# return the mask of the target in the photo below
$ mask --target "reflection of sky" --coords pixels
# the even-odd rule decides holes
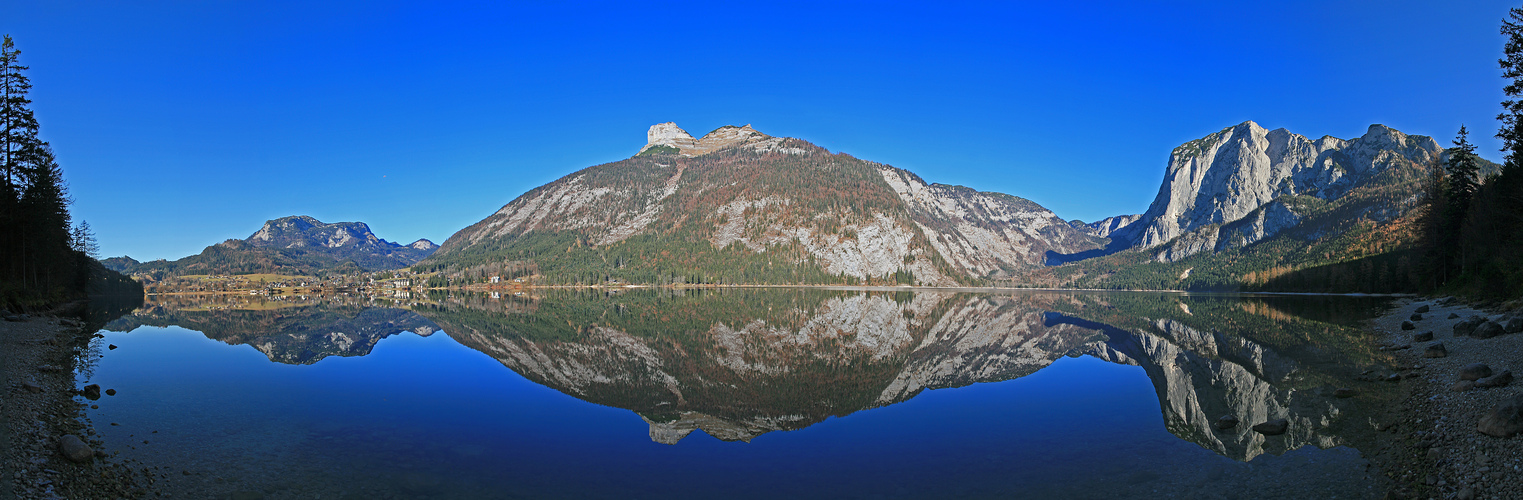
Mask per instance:
[[[309,366],[272,363],[250,346],[229,346],[177,327],[143,327],[132,333],[107,333],[106,341],[121,347],[107,352],[91,382],[121,391],[90,414],[110,447],[135,457],[175,462],[174,468],[195,472],[186,481],[206,481],[214,475],[253,484],[275,484],[289,492],[348,485],[397,485],[403,493],[489,497],[508,490],[531,496],[724,496],[836,495],[943,496],[949,494],[1069,494],[1172,481],[1175,476],[1212,477],[1243,466],[1175,437],[1165,430],[1157,396],[1142,369],[1088,358],[1063,358],[1037,373],[1016,380],[925,392],[907,402],[830,419],[800,430],[762,434],[750,443],[727,443],[695,432],[673,447],[649,440],[647,424],[631,411],[587,403],[526,380],[494,360],[438,334],[425,338],[407,332],[379,343],[370,355],[350,358],[330,357]]]

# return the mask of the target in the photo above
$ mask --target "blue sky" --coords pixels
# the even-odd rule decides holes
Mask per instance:
[[[1487,159],[1500,160],[1494,135],[1501,94],[1499,23],[1513,4],[1502,2],[1048,2],[939,5],[854,3],[707,2],[703,3],[469,2],[30,2],[0,0],[0,31],[13,35],[35,85],[32,97],[44,138],[53,144],[76,201],[72,212],[94,226],[104,255],[178,259],[224,239],[248,237],[267,219],[303,213],[325,221],[365,221],[382,238],[403,243],[426,237],[437,243],[536,186],[585,167],[629,157],[643,145],[649,125],[672,120],[696,136],[725,124],[750,124],[766,134],[803,138],[829,149],[911,170],[927,180],[1025,196],[1072,220],[1142,212],[1155,196],[1172,147],[1247,120],[1309,136],[1358,137],[1372,122],[1449,142],[1463,122]]]

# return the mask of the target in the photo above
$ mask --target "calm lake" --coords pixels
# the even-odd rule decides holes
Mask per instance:
[[[391,298],[150,297],[146,306],[107,325],[79,379],[118,391],[88,413],[110,450],[172,472],[159,483],[179,498],[987,498],[1367,498],[1385,494],[1364,454],[1374,451],[1378,411],[1395,396],[1394,384],[1377,381],[1395,362],[1358,327],[1388,301],[1379,298],[1052,292],[968,293],[890,290],[730,289],[726,290],[535,291],[534,295],[433,293]],[[1291,422],[1284,435],[1267,436],[1248,429],[1273,417]],[[1242,422],[1224,431],[1214,424],[1227,414]],[[1334,397],[1338,388],[1354,389],[1354,397]]]

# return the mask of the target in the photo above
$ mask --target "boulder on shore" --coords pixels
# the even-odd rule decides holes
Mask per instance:
[[[1523,316],[1515,316],[1510,318],[1503,323],[1505,333],[1516,333],[1523,332]]]
[[[1492,321],[1486,321],[1475,328],[1471,335],[1476,338],[1485,339],[1492,338],[1506,333],[1501,325]]]
[[[1457,323],[1453,327],[1454,336],[1469,336],[1478,327],[1487,321],[1484,317],[1478,316],[1473,316]]]
[[[1425,318],[1423,316],[1421,313],[1414,313],[1408,318],[1412,321],[1419,321]]]
[[[1461,367],[1458,373],[1459,379],[1472,381],[1487,377],[1492,375],[1492,369],[1487,365],[1483,363],[1473,363]]]
[[[1511,400],[1500,405],[1489,412],[1480,419],[1477,426],[1477,431],[1490,436],[1501,438],[1511,437],[1523,430],[1523,395],[1515,397]]]
[[[1422,357],[1427,358],[1441,358],[1447,356],[1447,350],[1443,343],[1436,343],[1429,346],[1423,352]]]
[[[1430,311],[1430,306],[1426,304],[1420,306],[1414,311],[1417,313],[1426,313]]]
[[[1508,385],[1513,379],[1512,373],[1508,370],[1502,370],[1501,372],[1488,377],[1481,378],[1475,381],[1475,386],[1484,388],[1501,387]]]
[[[89,461],[95,456],[95,452],[76,435],[68,434],[59,438],[58,443],[59,450],[65,457],[74,462],[81,463]]]
[[[1418,333],[1413,335],[1413,342],[1423,342],[1432,341],[1434,337],[1434,333],[1431,331],[1426,331],[1428,332]]]
[[[1415,325],[1410,321],[1403,321],[1399,327],[1403,330],[1415,330]]]
[[[1460,317],[1457,313],[1450,313],[1447,318],[1448,319],[1456,319]]]

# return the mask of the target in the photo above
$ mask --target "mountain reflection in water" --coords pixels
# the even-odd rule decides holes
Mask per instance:
[[[717,290],[554,291],[499,299],[483,294],[432,292],[402,302],[334,296],[293,303],[224,296],[210,300],[160,299],[105,327],[126,332],[141,325],[177,325],[229,344],[249,344],[280,364],[311,364],[329,356],[363,356],[385,337],[406,330],[425,336],[440,331],[535,382],[588,402],[635,411],[648,423],[651,440],[674,445],[697,429],[724,441],[748,441],[763,433],[800,429],[831,418],[906,401],[926,390],[1016,379],[1033,373],[1064,357],[1088,356],[1143,368],[1155,388],[1168,432],[1232,459],[1246,462],[1263,453],[1278,454],[1306,445],[1363,447],[1372,437],[1368,417],[1395,393],[1382,383],[1362,381],[1360,373],[1392,364],[1353,324],[1384,305],[1384,299],[1226,296],[1141,293],[959,293],[938,291],[777,289],[769,290]],[[1287,418],[1290,430],[1283,436],[1265,437],[1249,427],[1272,418]],[[1217,418],[1233,414],[1242,423],[1229,431],[1214,428]],[[1358,398],[1336,399],[1333,388],[1355,387]]]

